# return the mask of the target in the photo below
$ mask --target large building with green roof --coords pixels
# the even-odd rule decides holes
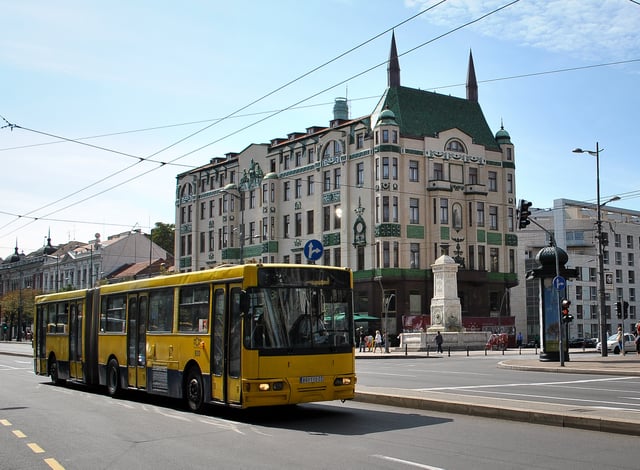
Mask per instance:
[[[181,271],[193,271],[223,263],[256,262],[308,263],[303,246],[311,239],[322,241],[324,251],[317,263],[350,267],[354,271],[356,311],[381,319],[360,325],[366,328],[380,327],[386,310],[389,334],[428,326],[433,286],[431,266],[441,255],[448,255],[459,264],[458,291],[461,300],[463,327],[496,329],[513,324],[508,290],[517,284],[516,268],[515,153],[509,134],[501,127],[494,135],[480,107],[473,58],[470,53],[465,99],[402,86],[395,40],[392,36],[386,89],[370,115],[350,119],[347,99],[336,98],[332,119],[327,126],[308,126],[305,132],[291,132],[266,144],[252,144],[240,153],[231,153],[177,176],[176,203],[176,267]]]

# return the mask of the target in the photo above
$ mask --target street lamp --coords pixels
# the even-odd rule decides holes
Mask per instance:
[[[599,155],[601,150],[597,141],[596,144],[596,151],[584,150],[580,147],[573,150],[574,153],[585,153],[596,157],[596,178],[597,200],[597,216],[596,229],[598,244],[598,288],[600,316],[599,314],[600,325],[601,353],[602,357],[606,357],[608,354],[606,343],[607,339],[606,318],[606,306],[605,291],[604,268],[603,243],[602,230],[602,207],[606,204],[620,199],[620,197],[616,196],[601,204],[600,185],[600,172]]]
[[[244,265],[244,244],[245,240],[244,219],[244,213],[245,209],[244,204],[244,191],[241,186],[239,186],[234,183],[230,183],[223,188],[223,192],[239,200],[240,202],[241,221],[239,229],[240,247],[240,263]]]

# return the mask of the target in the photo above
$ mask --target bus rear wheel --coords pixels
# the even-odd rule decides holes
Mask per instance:
[[[191,367],[188,372],[185,384],[185,397],[187,405],[191,411],[197,412],[201,410],[204,402],[202,377],[197,367]]]
[[[115,397],[119,392],[119,367],[117,362],[115,359],[111,359],[108,363],[107,368],[107,389],[109,396]]]

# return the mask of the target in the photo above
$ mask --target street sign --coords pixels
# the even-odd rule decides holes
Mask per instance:
[[[304,253],[306,258],[311,261],[316,261],[322,256],[324,249],[322,244],[319,240],[311,239],[305,244],[304,249]]]
[[[559,291],[564,290],[566,286],[566,279],[561,276],[555,276],[553,280],[553,288]]]

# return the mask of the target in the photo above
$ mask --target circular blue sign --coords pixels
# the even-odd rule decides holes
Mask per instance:
[[[561,291],[559,290],[564,290],[566,285],[566,279],[561,276],[555,276],[553,280],[553,286],[556,290]]]
[[[311,261],[316,261],[322,256],[324,249],[322,244],[319,240],[311,239],[305,244],[304,249],[304,253],[306,258]]]

